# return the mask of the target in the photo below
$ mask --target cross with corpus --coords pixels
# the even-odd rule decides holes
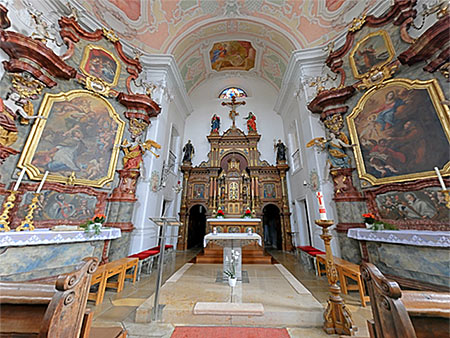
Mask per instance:
[[[235,117],[240,114],[237,112],[236,112],[235,108],[241,105],[245,105],[247,103],[245,102],[246,101],[236,102],[236,97],[232,95],[231,102],[222,102],[223,107],[224,106],[227,106],[231,108],[229,115],[233,122],[232,127],[233,129],[236,128],[235,123]]]

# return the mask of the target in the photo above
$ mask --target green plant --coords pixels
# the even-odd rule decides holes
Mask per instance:
[[[99,235],[101,231],[102,225],[105,221],[106,219],[105,215],[101,214],[97,214],[91,219],[80,225],[81,229],[82,227],[86,233],[93,231],[94,231],[94,235]]]
[[[367,213],[362,215],[363,218],[365,223],[371,225],[368,229],[373,230],[399,230],[393,225],[376,219],[375,215],[371,213]]]
[[[239,255],[240,254],[239,251],[235,250],[231,250],[230,268],[229,269],[224,271],[224,274],[230,278],[232,279],[236,278],[236,267],[235,265]],[[226,260],[226,262],[228,258],[227,256]]]
[[[252,217],[251,210],[248,208],[247,208],[244,213],[241,217],[242,218],[250,218]]]

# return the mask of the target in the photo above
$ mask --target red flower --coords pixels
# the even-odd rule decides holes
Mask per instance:
[[[217,212],[218,215],[224,215],[224,213],[222,209],[219,209]]]
[[[367,214],[362,214],[362,217],[367,218],[371,218],[375,219],[375,215],[371,213],[365,213]]]
[[[245,212],[245,214],[251,214],[251,210],[249,209],[248,208]]]

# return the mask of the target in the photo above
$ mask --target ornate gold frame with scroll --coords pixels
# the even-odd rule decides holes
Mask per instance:
[[[45,117],[36,121],[31,130],[18,163],[18,168],[26,168],[27,173],[32,180],[41,180],[45,170],[50,170],[46,181],[98,187],[102,187],[113,180],[119,154],[121,141],[125,127],[125,123],[116,112],[112,105],[103,97],[86,90],[75,90],[56,94],[45,94],[37,115]]]
[[[121,64],[118,58],[112,53],[106,49],[100,46],[90,44],[85,47],[83,52],[83,56],[80,65],[80,69],[87,77],[94,78],[101,81],[108,87],[112,87],[117,85],[121,70]],[[86,65],[89,60],[89,58],[91,51],[95,50],[99,51],[105,54],[111,58],[115,62],[116,66],[114,77],[112,81],[108,81],[103,78],[89,72],[85,70]]]
[[[436,79],[424,81],[399,78],[385,81],[379,86],[373,87],[362,96],[350,115],[346,117],[352,143],[356,145],[354,152],[359,177],[374,185],[408,181],[436,177],[433,166],[439,166],[443,175],[450,175],[450,160],[442,164],[428,163],[426,159],[430,158],[431,154],[442,150],[439,149],[448,149],[450,141],[450,121],[449,108],[441,103],[444,99],[444,94]],[[425,96],[422,92],[407,92],[413,90],[425,90],[432,105],[420,108],[421,119],[428,111],[428,121],[434,119],[433,125],[436,126],[440,123],[442,137],[439,145],[437,139],[438,130],[430,130],[421,125],[415,126],[416,130],[422,130],[423,134],[415,140],[406,140],[401,144],[419,148],[419,142],[434,142],[432,149],[424,147],[427,151],[421,165],[427,166],[428,170],[417,171],[411,170],[412,164],[403,159],[404,168],[400,166],[395,168],[399,174],[393,173],[385,177],[378,173],[374,174],[374,164],[370,162],[375,154],[374,145],[370,146],[362,131],[367,128],[366,121],[374,121],[373,125],[368,129],[380,131],[380,127],[377,123],[380,112],[374,109],[374,102],[378,102],[374,96],[379,91],[377,99],[384,98],[385,93],[405,90],[404,95],[410,95],[412,99]],[[406,135],[407,131],[400,128],[408,128],[404,125],[408,122],[410,128],[411,122],[419,125],[419,119],[414,120],[415,116],[410,109],[415,107],[413,103],[403,104],[404,111],[397,114],[403,114],[403,124],[392,129],[391,136],[385,137],[389,133],[385,130],[378,140],[380,144],[382,139],[393,142],[403,133]],[[385,150],[384,154],[393,154],[393,156],[401,157],[399,148],[389,150]],[[377,150],[378,154],[383,154],[382,150]],[[391,170],[387,165],[385,170]],[[396,155],[391,151],[397,151]],[[372,147],[369,152],[368,147]]]

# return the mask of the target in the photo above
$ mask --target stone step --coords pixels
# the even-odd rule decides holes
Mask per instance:
[[[245,303],[205,302],[197,302],[194,307],[193,312],[196,315],[222,315],[245,316],[260,316],[264,315],[264,306],[260,303]]]

